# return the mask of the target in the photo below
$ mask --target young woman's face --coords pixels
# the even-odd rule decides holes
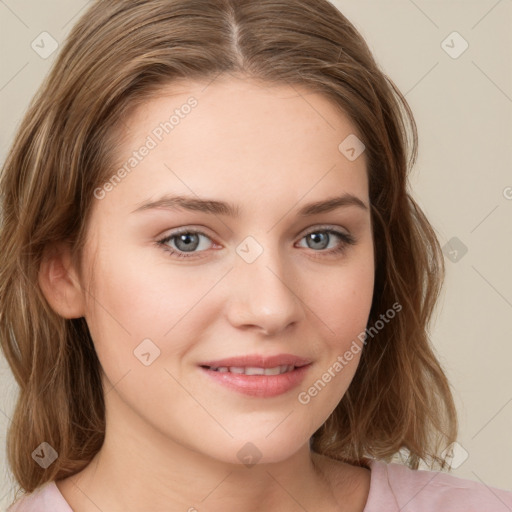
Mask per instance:
[[[264,87],[253,82],[221,77],[208,85],[195,83],[171,87],[137,110],[126,124],[126,139],[118,151],[119,166],[113,170],[111,182],[97,189],[86,245],[84,284],[85,315],[104,373],[108,425],[119,424],[128,435],[160,444],[163,449],[190,449],[222,461],[240,463],[250,459],[265,462],[282,460],[302,448],[335,408],[351,382],[360,358],[358,335],[365,330],[371,305],[374,281],[373,245],[365,154],[360,154],[355,126],[324,97],[292,86]]]

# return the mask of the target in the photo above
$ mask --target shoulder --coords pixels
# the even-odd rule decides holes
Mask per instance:
[[[7,512],[72,512],[72,510],[61,494],[55,482],[48,482],[31,493],[23,496],[19,499],[7,509]]]
[[[363,512],[378,512],[385,505],[387,511],[413,512],[428,512],[442,510],[446,512],[478,511],[485,512],[512,512],[512,492],[488,486],[483,483],[456,477],[445,472],[418,470],[413,470],[404,465],[379,461],[370,461],[371,473],[371,484],[367,504]]]

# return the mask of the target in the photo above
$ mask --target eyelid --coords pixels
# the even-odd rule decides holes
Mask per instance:
[[[302,237],[306,236],[309,234],[319,231],[329,231],[331,230],[337,232],[342,232],[339,230],[343,229],[346,231],[341,234],[351,237],[351,235],[349,231],[336,225],[322,224],[318,224],[320,225],[316,225],[309,229],[309,227],[304,233],[303,231]]]
[[[194,225],[177,228],[165,236],[160,238],[160,240],[168,240],[176,236],[186,233],[203,235],[213,241],[212,236],[205,232],[200,230],[207,229],[203,226],[194,227]],[[336,225],[324,224],[319,224],[306,229],[305,231],[301,231],[297,236],[303,237],[315,232],[324,230],[327,231],[332,230],[338,232],[340,229],[340,227]],[[348,230],[344,230],[347,232],[342,233],[348,237],[353,237]]]

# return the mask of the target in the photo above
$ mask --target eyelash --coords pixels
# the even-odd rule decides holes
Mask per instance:
[[[314,233],[326,233],[333,234],[339,237],[341,241],[338,247],[334,249],[314,251],[313,252],[325,253],[329,256],[334,256],[343,254],[348,247],[356,243],[355,239],[352,235],[339,231],[325,227],[321,227],[314,230],[309,231],[300,238],[302,239]],[[188,229],[175,232],[168,236],[157,241],[156,245],[172,256],[175,256],[179,258],[194,258],[198,253],[196,252],[192,252],[188,254],[171,248],[167,245],[168,242],[184,234],[190,234],[201,235],[211,240],[209,236],[200,231],[192,229]],[[207,251],[199,251],[200,254]]]

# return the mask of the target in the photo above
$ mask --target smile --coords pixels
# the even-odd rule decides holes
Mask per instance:
[[[273,397],[284,394],[299,386],[304,379],[312,363],[312,360],[289,354],[279,354],[271,356],[255,354],[228,358],[212,361],[202,362],[199,366],[200,370],[212,381],[228,390],[242,394],[261,398]]]
[[[271,368],[253,367],[210,367],[206,367],[210,370],[222,373],[228,373],[251,375],[278,375],[286,373],[293,371],[296,367],[293,365],[282,365]]]

